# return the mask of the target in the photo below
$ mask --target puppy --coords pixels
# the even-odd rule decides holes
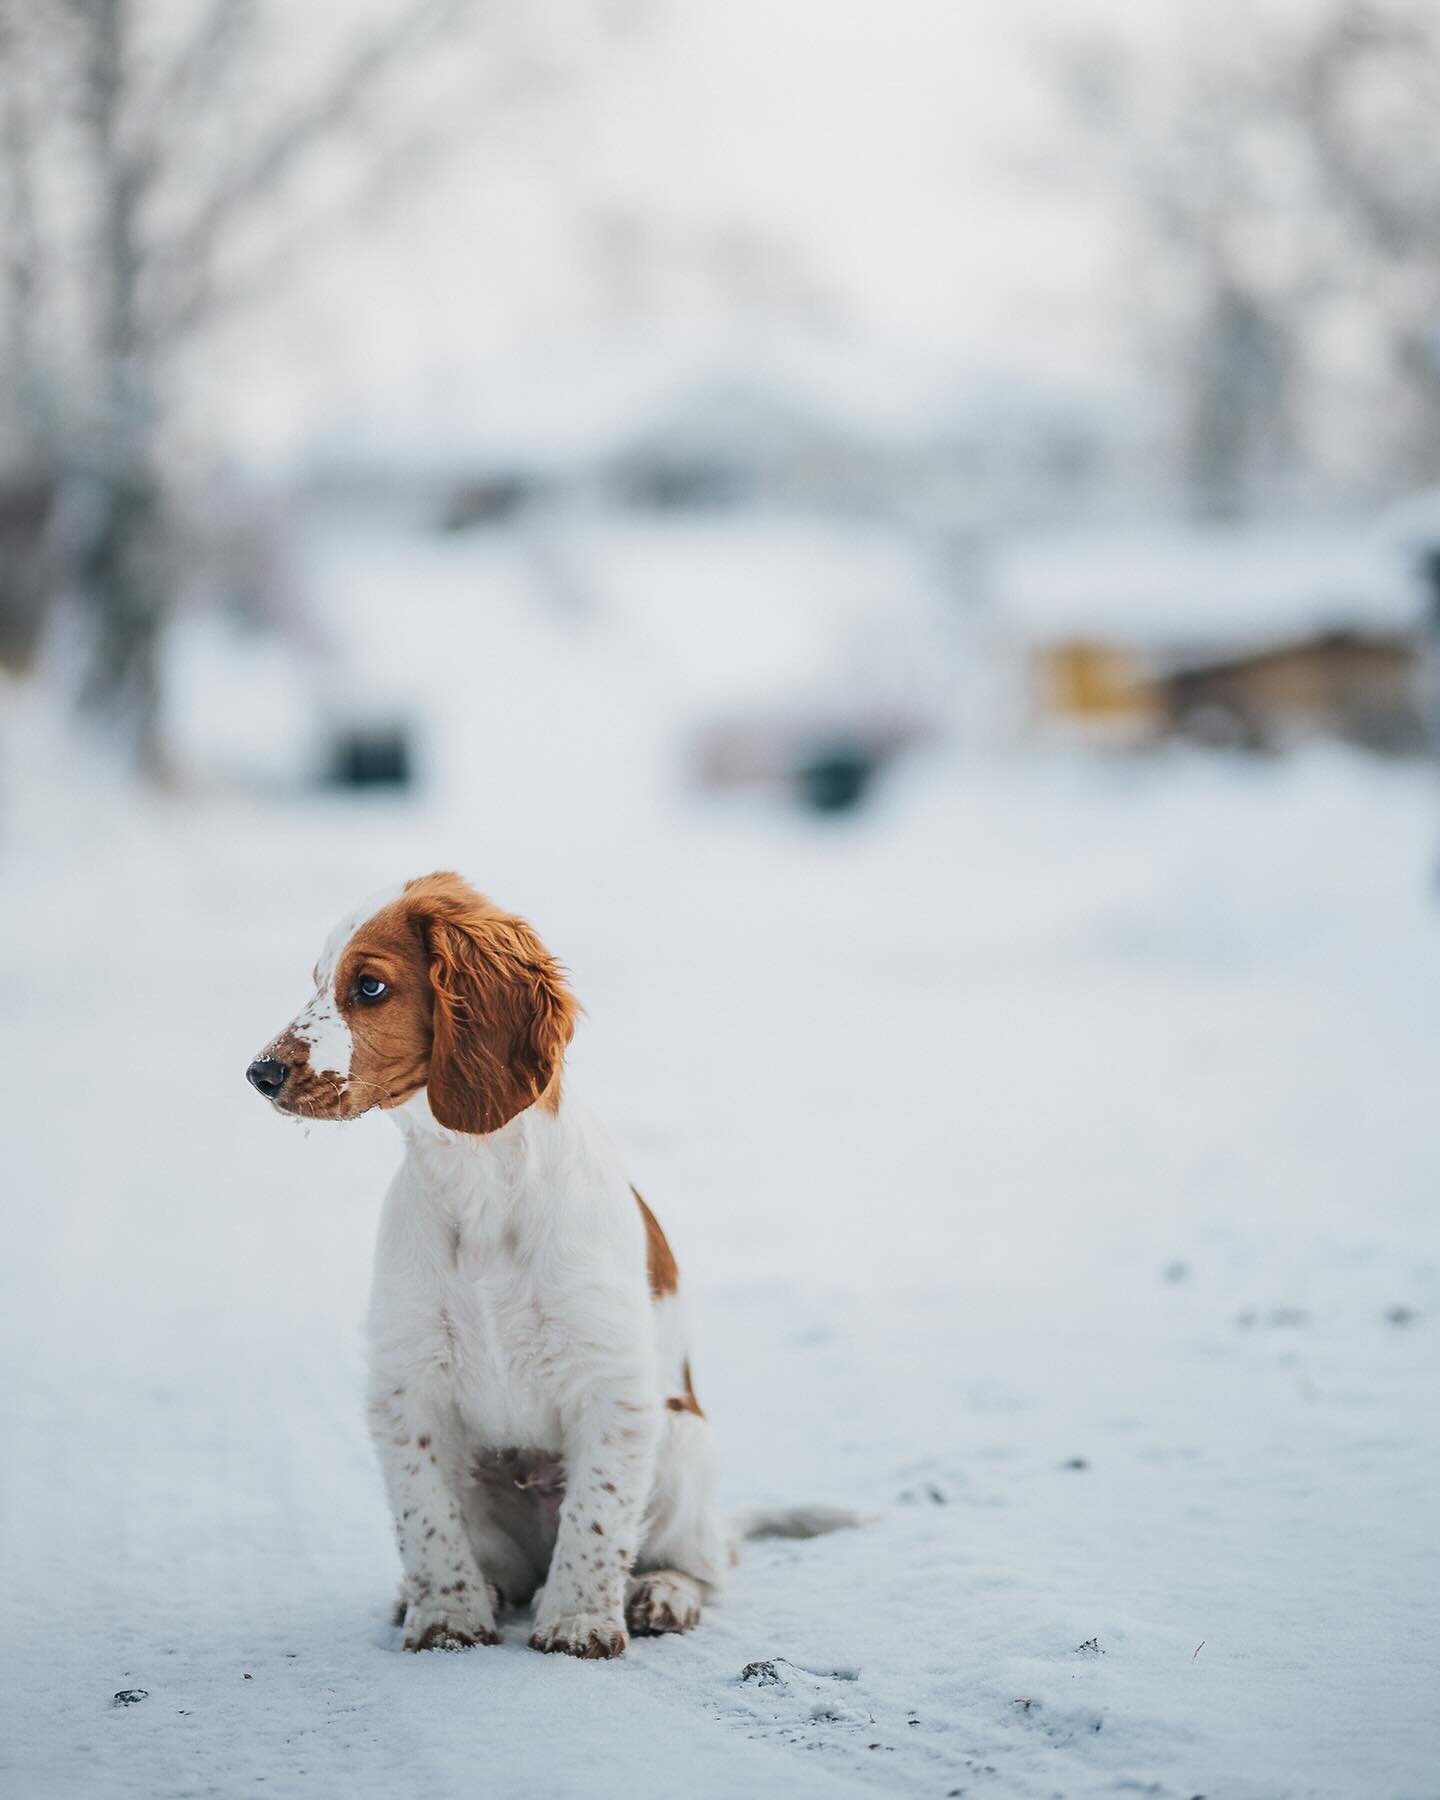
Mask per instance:
[[[398,1123],[406,1150],[383,1206],[369,1315],[369,1418],[397,1536],[404,1577],[397,1613],[407,1651],[497,1643],[504,1611],[534,1601],[533,1648],[595,1659],[621,1655],[631,1634],[690,1630],[728,1556],[714,1508],[710,1433],[694,1388],[674,1256],[600,1125],[564,1090],[563,1065],[577,1010],[561,968],[524,921],[501,910],[452,873],[433,873],[366,903],[332,932],[315,971],[315,997],[248,1067],[248,1080],[278,1111],[304,1119],[348,1120],[380,1107]]]

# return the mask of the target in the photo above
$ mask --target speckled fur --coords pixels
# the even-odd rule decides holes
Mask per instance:
[[[442,1130],[421,1095],[395,1112],[407,1139],[407,1156],[388,1196],[379,1239],[371,1313],[371,1423],[396,1524],[406,1583],[405,1646],[420,1649],[437,1630],[449,1642],[493,1642],[498,1624],[487,1580],[512,1607],[536,1600],[532,1645],[582,1656],[617,1655],[627,1644],[626,1595],[633,1570],[667,1569],[688,1581],[683,1605],[645,1610],[640,1630],[685,1629],[698,1620],[702,1594],[719,1579],[726,1557],[711,1500],[709,1429],[702,1416],[666,1406],[683,1381],[677,1296],[653,1302],[647,1281],[644,1226],[614,1152],[594,1121],[568,1096],[556,1113],[532,1106],[499,1132],[478,1138]]]
[[[523,921],[504,913],[451,873],[419,878],[351,915],[331,934],[316,970],[317,998],[266,1050],[290,1071],[276,1108],[310,1119],[351,1118],[380,1105],[401,1127],[406,1151],[382,1212],[369,1317],[369,1418],[401,1551],[403,1645],[412,1650],[497,1642],[502,1612],[534,1600],[532,1645],[584,1657],[615,1656],[627,1646],[626,1602],[637,1631],[688,1630],[727,1559],[713,1505],[709,1427],[695,1398],[675,1259],[601,1127],[567,1092],[561,1069],[576,1010],[560,967]],[[385,983],[384,999],[366,1005],[356,985],[367,969]]]

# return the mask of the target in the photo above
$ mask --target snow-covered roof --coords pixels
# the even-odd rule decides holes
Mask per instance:
[[[369,465],[443,476],[499,466],[559,475],[609,459],[633,445],[678,429],[692,436],[698,420],[710,419],[722,436],[733,436],[741,419],[762,439],[776,417],[808,422],[814,429],[890,451],[943,442],[958,435],[993,437],[1021,421],[1051,420],[1079,409],[1069,396],[1015,379],[975,372],[845,335],[765,333],[695,338],[627,336],[559,344],[536,353],[440,371],[404,394],[368,395],[362,407],[335,422],[310,445],[308,461]]]
[[[1079,637],[1119,642],[1163,656],[1210,652],[1237,653],[1331,632],[1410,633],[1421,623],[1422,596],[1408,559],[1380,533],[1351,526],[1179,526],[1071,531],[1008,542],[996,550],[992,591],[1003,619],[1023,638],[1035,644]]]
[[[625,634],[634,654],[654,660],[677,704],[703,714],[752,707],[797,705],[924,708],[935,703],[945,678],[945,611],[929,564],[903,536],[863,523],[844,525],[757,515],[746,524],[610,522],[581,533],[571,546],[599,609]]]

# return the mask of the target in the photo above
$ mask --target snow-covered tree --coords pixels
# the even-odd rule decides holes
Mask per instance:
[[[299,81],[275,77],[285,47],[277,13],[251,0],[0,0],[0,388],[6,424],[0,428],[0,465],[52,494],[53,578],[78,600],[88,640],[83,700],[120,724],[139,763],[159,769],[157,656],[176,588],[171,429],[179,368],[201,337],[250,297],[273,290],[327,222],[347,216],[416,145],[434,148],[442,131],[405,113],[405,89],[428,59],[450,51],[471,10],[469,0],[406,0],[371,14]],[[289,203],[324,163],[326,201],[319,210]],[[491,11],[475,53],[490,53],[500,27]]]
[[[1182,47],[1138,49],[1115,38],[1070,46],[1063,63],[1072,115],[1085,121],[1091,174],[1122,204],[1131,248],[1123,279],[1136,328],[1174,401],[1178,465],[1196,511],[1238,513],[1296,483],[1440,480],[1440,166],[1423,148],[1440,112],[1440,13],[1426,0],[1332,0],[1304,10],[1261,6],[1239,33],[1219,14],[1198,22]]]

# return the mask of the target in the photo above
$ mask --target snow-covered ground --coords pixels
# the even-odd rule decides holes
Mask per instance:
[[[85,773],[34,707],[12,703],[0,767],[0,996],[6,1153],[0,1251],[1,1787],[18,1796],[361,1795],[1156,1795],[1232,1800],[1426,1800],[1440,1793],[1440,1255],[1436,1219],[1440,911],[1430,890],[1439,810],[1425,774],[1324,753],[1269,767],[1220,761],[916,763],[853,825],[813,826],[758,804],[702,806],[670,776],[673,693],[639,635],[535,611],[501,552],[453,548],[399,596],[378,550],[327,565],[399,685],[434,701],[429,784],[418,802],[187,800],[143,804]],[[307,1132],[274,1119],[242,1082],[246,1059],[296,1007],[331,919],[371,887],[434,866],[457,866],[532,918],[568,961],[587,1009],[573,1074],[610,1120],[676,1247],[698,1319],[697,1389],[721,1436],[728,1501],[819,1500],[872,1510],[867,1527],[811,1543],[754,1543],[701,1630],[601,1666],[533,1655],[515,1627],[502,1649],[405,1658],[387,1622],[395,1555],[362,1423],[360,1321],[377,1206],[399,1142],[383,1118]]]

